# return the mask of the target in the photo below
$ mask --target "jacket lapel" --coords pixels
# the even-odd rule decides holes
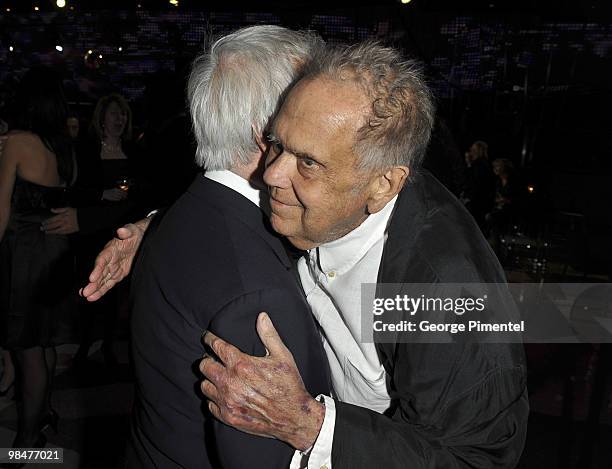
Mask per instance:
[[[377,284],[403,284],[409,277],[408,271],[411,267],[409,260],[410,255],[417,248],[416,243],[418,234],[424,222],[426,209],[422,187],[422,175],[418,173],[409,180],[400,193],[390,222],[377,279]],[[376,342],[376,347],[381,363],[389,375],[393,376],[393,367],[398,341],[381,343]],[[376,297],[381,297],[382,293],[377,285]],[[402,285],[397,293],[401,294]]]

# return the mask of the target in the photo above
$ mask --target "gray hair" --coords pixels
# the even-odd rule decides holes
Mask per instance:
[[[315,33],[293,31],[279,26],[269,25],[259,25],[241,29],[219,39],[205,52],[194,61],[188,84],[189,105],[197,144],[196,163],[209,170],[229,169],[238,164],[248,164],[253,153],[258,150],[253,137],[253,130],[259,134],[263,134],[271,118],[278,108],[280,97],[294,80],[299,70],[323,43]]]
[[[429,141],[434,121],[435,107],[432,93],[426,85],[421,65],[416,61],[404,59],[397,50],[383,46],[372,40],[351,46],[329,49],[320,52],[320,56],[311,61],[304,73],[304,79],[321,77],[335,81],[352,82],[361,87],[372,102],[371,108],[364,124],[358,131],[353,149],[359,159],[358,168],[372,170],[384,170],[397,165],[404,165],[416,170],[422,161]]]

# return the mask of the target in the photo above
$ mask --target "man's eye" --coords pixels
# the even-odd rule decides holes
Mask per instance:
[[[319,166],[317,162],[311,158],[303,157],[299,159],[301,163],[305,168],[312,169],[316,168]]]
[[[270,148],[272,153],[276,155],[277,155],[281,154],[284,150],[281,144],[277,142],[273,141],[272,140]]]

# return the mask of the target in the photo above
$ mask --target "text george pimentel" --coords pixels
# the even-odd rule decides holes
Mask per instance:
[[[422,295],[418,297],[412,297],[405,295],[396,295],[396,298],[374,298],[372,313],[378,317],[388,311],[403,311],[413,316],[418,312],[437,311],[452,312],[459,316],[472,311],[484,311],[487,295],[477,298],[429,298]],[[404,320],[387,323],[380,319],[373,321],[373,330],[377,332],[444,332],[454,334],[464,332],[525,332],[524,321],[516,322],[486,323],[476,320],[471,320],[466,323],[438,323],[425,320],[417,321]]]

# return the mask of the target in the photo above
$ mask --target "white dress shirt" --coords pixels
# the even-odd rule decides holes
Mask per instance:
[[[262,191],[252,186],[250,182],[234,173],[228,170],[213,170],[205,172],[204,178],[205,177],[221,184],[237,192],[252,202],[259,207],[262,208],[262,198],[267,198],[268,196],[266,192],[262,193]]]
[[[397,196],[379,212],[370,216],[357,228],[341,238],[309,251],[308,258],[302,258],[298,263],[298,271],[310,307],[323,332],[323,344],[330,366],[334,397],[341,401],[368,408],[382,413],[389,407],[390,399],[387,392],[385,371],[379,361],[374,343],[361,343],[361,283],[376,283],[389,221],[396,201]],[[329,396],[318,396],[326,405],[324,421],[315,445],[306,455],[296,450],[289,469],[332,469],[331,456],[335,422],[335,403]],[[261,208],[267,206],[261,200],[268,195],[255,188],[245,179],[228,170],[206,171],[204,176],[237,192]],[[373,298],[366,298],[370,305]]]
[[[340,239],[330,242],[310,251],[308,257],[300,259],[298,266],[299,275],[310,307],[323,332],[323,344],[330,366],[334,397],[341,401],[370,409],[382,413],[389,407],[390,401],[386,386],[386,373],[378,357],[374,344],[361,342],[361,283],[376,283],[388,226],[397,198],[397,196],[379,212],[370,216],[358,227]],[[324,422],[314,446],[306,456],[298,451],[294,454],[290,468],[331,469],[331,453],[335,424],[335,408],[333,399],[321,395],[326,407]],[[375,298],[364,298],[368,305]]]

